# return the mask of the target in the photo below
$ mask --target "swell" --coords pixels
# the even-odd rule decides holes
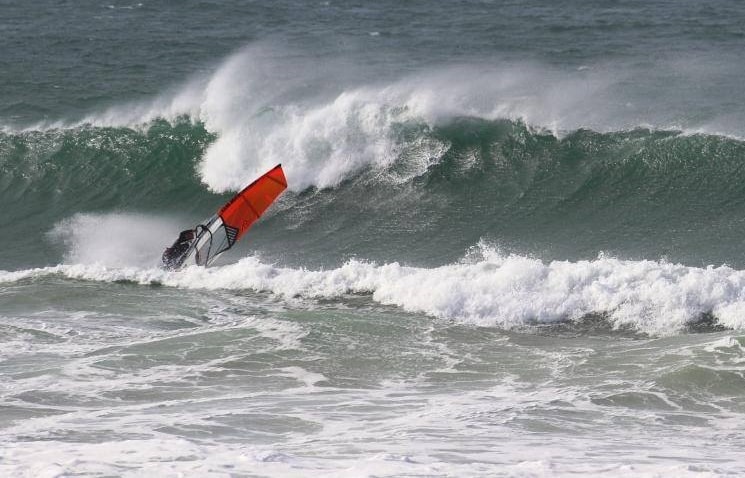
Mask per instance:
[[[561,259],[595,258],[599,250],[634,258],[667,258],[700,266],[702,262],[741,265],[740,238],[744,226],[741,213],[745,196],[745,143],[727,137],[641,129],[607,133],[579,130],[560,137],[515,121],[459,117],[434,126],[414,120],[390,123],[388,160],[356,166],[333,187],[311,186],[288,193],[237,254],[256,249],[272,260],[309,266],[338,264],[352,257],[427,265],[447,264],[462,256],[464,250],[483,239],[507,251]],[[190,223],[210,214],[230,195],[214,195],[201,183],[205,152],[217,138],[200,123],[185,118],[170,122],[158,119],[140,128],[82,126],[77,128],[0,134],[0,201],[5,206],[0,214],[3,248],[0,261],[4,268],[60,262],[60,257],[45,235],[56,224],[78,213],[133,212],[174,216]],[[296,167],[295,157],[284,160],[289,182],[302,183],[307,166]]]

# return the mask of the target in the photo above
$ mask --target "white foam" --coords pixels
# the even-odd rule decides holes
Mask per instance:
[[[722,325],[738,329],[745,328],[745,273],[726,266],[699,268],[659,261],[631,261],[601,256],[594,260],[544,262],[540,260],[516,255],[505,256],[483,245],[480,259],[432,268],[409,267],[394,263],[381,265],[352,259],[337,269],[315,271],[272,266],[250,256],[234,264],[213,268],[192,267],[177,272],[133,267],[112,268],[99,264],[75,264],[17,272],[0,272],[0,282],[12,282],[31,276],[60,273],[72,278],[104,281],[127,280],[146,284],[156,282],[175,287],[265,291],[287,297],[324,298],[342,297],[346,294],[370,294],[375,301],[443,319],[488,326],[510,327],[577,319],[589,314],[604,313],[617,326],[631,326],[643,331],[659,334],[675,333],[705,313],[713,313]]]
[[[226,476],[238,474],[258,474],[264,476],[432,476],[509,476],[522,477],[591,475],[595,476],[719,476],[742,471],[733,443],[713,439],[707,447],[695,446],[702,438],[690,433],[679,441],[648,440],[670,432],[665,426],[652,424],[641,439],[635,428],[621,427],[618,433],[609,435],[604,429],[567,435],[553,434],[561,439],[546,441],[546,434],[527,433],[510,423],[516,418],[531,418],[530,411],[567,396],[567,387],[549,387],[542,393],[525,395],[527,390],[507,384],[487,390],[472,390],[459,393],[422,394],[410,389],[405,395],[389,390],[339,390],[331,402],[318,404],[319,394],[304,402],[294,398],[280,407],[290,416],[299,416],[324,425],[311,435],[301,433],[284,435],[271,444],[235,443],[215,436],[197,441],[170,435],[160,430],[176,424],[205,425],[213,416],[230,417],[236,404],[223,400],[208,401],[205,409],[178,410],[173,404],[129,406],[119,405],[112,410],[82,410],[38,420],[50,430],[99,431],[99,441],[79,441],[52,439],[30,441],[27,429],[21,439],[5,442],[0,471],[5,476],[67,476],[71,474],[139,476]],[[276,394],[260,397],[242,397],[241,406],[251,405],[253,410],[277,410]],[[572,401],[584,412],[598,407],[581,396]],[[139,438],[105,437],[114,430],[136,432]],[[349,408],[360,405],[368,408],[377,406],[378,415]],[[722,432],[722,428],[704,429],[705,438]],[[624,451],[617,451],[621,441],[628,445]],[[608,423],[600,417],[601,426]]]
[[[58,442],[44,442],[13,444],[8,446],[14,456],[0,466],[7,476],[54,478],[81,474],[131,477],[152,476],[198,476],[220,478],[242,474],[293,478],[313,475],[333,477],[406,476],[470,476],[479,477],[498,476],[526,478],[584,476],[622,477],[631,475],[646,478],[666,476],[706,478],[729,475],[738,471],[737,466],[715,467],[705,464],[674,464],[671,459],[648,463],[636,458],[633,465],[603,460],[590,463],[576,462],[569,464],[561,456],[562,448],[534,443],[519,452],[521,459],[499,458],[497,451],[485,457],[476,457],[484,461],[458,462],[426,455],[414,457],[384,453],[369,453],[356,458],[303,455],[293,455],[252,446],[225,445],[219,446],[200,445],[184,439],[163,439],[83,444]],[[531,452],[539,457],[528,457]],[[559,453],[552,457],[548,452]]]
[[[303,384],[303,392],[305,393],[309,389],[317,389],[316,384],[329,380],[324,375],[306,370],[301,367],[292,366],[290,367],[284,367],[280,369],[283,376],[291,378]]]

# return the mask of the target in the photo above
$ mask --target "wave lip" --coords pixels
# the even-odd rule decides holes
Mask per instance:
[[[176,272],[135,268],[114,269],[99,265],[66,265],[25,271],[0,273],[0,284],[54,273],[77,279],[109,281],[126,280],[146,284],[155,282],[174,287],[263,291],[287,297],[315,298],[341,298],[348,294],[370,294],[374,301],[443,319],[483,326],[508,328],[576,320],[592,314],[604,314],[615,327],[629,327],[647,333],[662,335],[678,333],[707,314],[712,314],[721,325],[735,329],[745,328],[745,273],[726,266],[700,268],[660,261],[632,261],[600,256],[595,260],[545,262],[525,256],[511,255],[505,256],[485,246],[480,250],[481,258],[433,268],[408,267],[395,263],[380,265],[354,260],[332,270],[312,270],[278,267],[263,263],[253,256],[233,264],[209,269],[195,267]]]

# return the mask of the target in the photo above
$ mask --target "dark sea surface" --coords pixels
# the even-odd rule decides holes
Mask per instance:
[[[191,1],[187,2],[0,1],[0,475],[25,477],[110,476],[352,476],[356,477],[735,476],[745,473],[745,253],[745,5],[735,1],[309,2]],[[179,232],[213,214],[231,195],[277,163],[283,163],[289,189],[237,246],[211,267],[164,271],[159,256]]]

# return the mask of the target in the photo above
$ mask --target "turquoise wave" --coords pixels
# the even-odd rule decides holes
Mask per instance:
[[[745,201],[745,143],[732,138],[643,129],[605,133],[580,129],[561,138],[514,121],[458,118],[434,128],[420,123],[395,125],[401,153],[385,170],[372,166],[354,173],[335,188],[288,193],[261,226],[254,229],[246,247],[277,261],[311,266],[335,263],[354,257],[428,265],[453,261],[482,239],[509,251],[549,258],[573,259],[596,255],[600,251],[632,258],[667,258],[695,264],[716,263],[743,264],[740,249]],[[199,218],[211,214],[229,195],[213,195],[199,179],[197,168],[207,147],[216,139],[202,124],[185,119],[176,122],[156,121],[139,129],[86,126],[70,129],[0,133],[0,214],[1,268],[57,263],[60,257],[44,234],[57,222],[79,212],[131,211]],[[416,148],[423,138],[446,144],[442,154],[416,175],[404,175],[421,156]]]

